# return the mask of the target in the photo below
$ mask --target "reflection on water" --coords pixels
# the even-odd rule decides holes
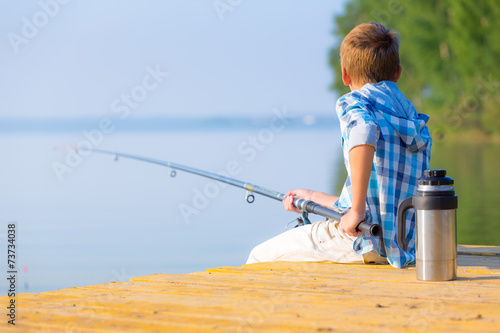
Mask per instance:
[[[431,169],[447,169],[447,175],[455,180],[455,191],[459,198],[459,207],[457,213],[458,235],[458,243],[472,245],[500,245],[500,151],[500,144],[466,144],[459,142],[434,142],[431,160]],[[342,158],[338,158],[336,164],[336,181],[333,187],[333,193],[339,194],[347,175]]]
[[[500,144],[465,144],[460,142],[452,143],[435,143],[431,159],[431,168],[437,168],[446,169],[448,175],[455,180],[455,190],[459,198],[459,204],[457,213],[458,225],[458,243],[476,245],[500,245],[500,195],[499,191],[500,185],[499,165],[500,161]]]

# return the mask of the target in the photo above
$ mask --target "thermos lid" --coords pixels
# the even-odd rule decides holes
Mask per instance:
[[[452,185],[454,182],[452,178],[447,176],[446,175],[446,170],[442,169],[432,169],[428,170],[425,170],[424,173],[423,177],[419,178],[418,183],[420,185]]]

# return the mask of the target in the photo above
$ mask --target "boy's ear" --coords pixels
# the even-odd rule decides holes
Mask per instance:
[[[396,84],[399,79],[402,71],[402,67],[399,65],[398,64],[398,68],[396,73],[395,74],[395,75],[393,80]]]
[[[345,86],[349,86],[352,82],[352,80],[348,74],[347,73],[345,68],[343,67],[341,67],[342,73],[342,79],[343,83]]]

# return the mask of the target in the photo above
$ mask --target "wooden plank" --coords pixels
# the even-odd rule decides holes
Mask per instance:
[[[327,325],[330,318],[346,318],[344,324],[354,324],[357,317],[366,317],[371,319],[357,326],[384,327],[385,318],[371,317],[377,312],[393,315],[410,310],[414,316],[440,313],[440,321],[454,323],[458,317],[462,320],[476,320],[477,316],[487,317],[489,307],[483,305],[475,306],[473,314],[466,308],[461,311],[455,311],[453,318],[444,309],[456,302],[430,303],[426,302],[412,303],[412,300],[399,304],[389,297],[372,299],[372,304],[353,303],[353,297],[345,297],[345,303],[336,297],[332,299],[326,298],[322,295],[316,295],[316,298],[307,297],[307,292],[288,296],[291,300],[278,293],[270,294],[271,298],[258,295],[253,299],[244,299],[237,301],[232,297],[222,295],[209,307],[202,295],[192,298],[181,297],[177,298],[166,298],[158,294],[147,295],[149,308],[157,306],[153,312],[142,312],[138,317],[133,310],[145,306],[140,302],[144,295],[124,292],[122,296],[127,302],[117,304],[115,299],[104,300],[92,299],[84,300],[80,298],[73,304],[54,304],[46,309],[41,317],[39,312],[22,319],[28,322],[41,321],[50,323],[50,327],[63,318],[67,321],[74,323],[80,322],[91,328],[95,325],[108,325],[118,322],[122,324],[121,328],[140,328],[144,320],[150,325],[145,327],[157,329],[171,327],[191,329],[196,328],[210,329],[214,327],[239,327],[247,323],[264,327],[280,325],[285,328],[307,326],[309,321]],[[307,307],[292,301],[298,297],[307,303]],[[294,319],[290,326],[283,323],[287,319]],[[141,319],[134,321],[134,316]],[[203,311],[199,311],[201,304]]]
[[[477,255],[496,256],[500,256],[500,247],[498,246],[487,246],[467,245],[460,245],[457,247],[457,251],[459,255]]]
[[[480,254],[496,252],[489,249],[474,249],[474,253],[459,256],[459,280],[446,282],[417,282],[415,268],[395,269],[387,265],[350,265],[282,262],[247,265],[240,267],[222,267],[209,269],[205,272],[178,275],[158,274],[133,278],[128,282],[119,282],[59,290],[38,294],[22,294],[17,297],[18,313],[16,328],[21,332],[212,332],[228,331],[232,332],[275,331],[298,332],[314,331],[383,332],[417,331],[440,332],[446,331],[467,332],[496,332],[500,324],[500,256]],[[0,305],[8,302],[8,297],[0,297]],[[5,321],[0,324],[0,329],[7,325]]]

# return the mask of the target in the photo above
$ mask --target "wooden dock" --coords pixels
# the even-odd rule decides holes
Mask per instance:
[[[484,247],[460,246],[459,251],[458,280],[449,282],[424,282],[416,280],[415,267],[397,269],[387,266],[279,262],[215,268],[206,271],[180,275],[159,274],[133,278],[128,282],[119,282],[72,288],[36,294],[27,293],[16,295],[16,327],[8,327],[6,314],[9,297],[0,297],[4,315],[0,327],[2,332],[207,332],[215,331],[232,332],[405,332],[500,332],[500,247]]]

